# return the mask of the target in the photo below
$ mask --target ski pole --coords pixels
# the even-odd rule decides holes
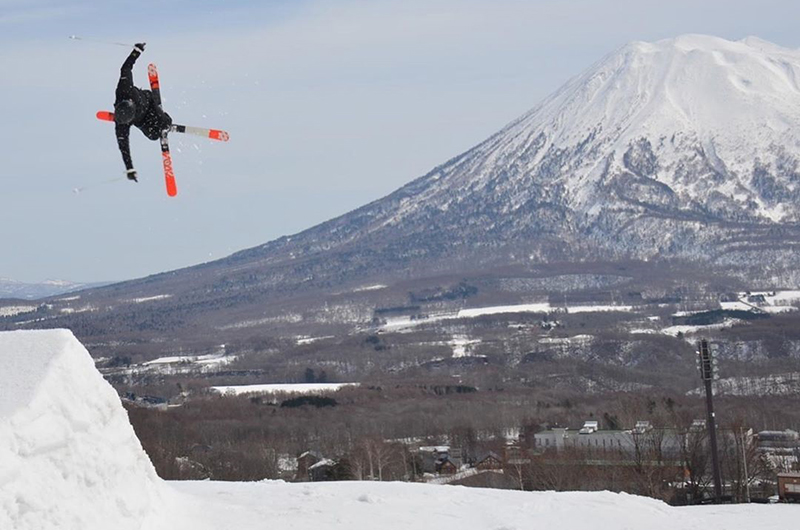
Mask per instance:
[[[80,40],[90,42],[101,43],[105,44],[122,46],[127,47],[133,48],[134,45],[126,43],[115,42],[111,41],[107,41],[99,39],[82,37],[74,35],[68,36],[72,40]]]
[[[98,186],[102,185],[109,184],[125,180],[127,179],[124,177],[119,177],[111,179],[97,182],[91,184],[73,188],[73,193],[78,194],[88,189],[92,189]]]

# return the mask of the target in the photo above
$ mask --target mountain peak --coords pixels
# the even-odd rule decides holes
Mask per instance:
[[[601,124],[605,130],[619,130],[623,141],[650,131],[669,133],[690,130],[698,134],[739,135],[755,126],[780,131],[794,129],[800,114],[800,53],[752,38],[737,42],[703,35],[685,35],[652,43],[634,42],[611,54],[569,83],[529,114],[533,121],[550,120],[575,135]]]
[[[695,34],[689,33],[659,40],[654,42],[642,41],[632,41],[624,45],[622,49],[632,49],[647,50],[672,48],[686,52],[692,51],[721,52],[727,51],[740,53],[750,51],[773,53],[786,53],[790,54],[797,53],[797,51],[776,44],[756,36],[751,35],[736,41],[716,36],[704,34]]]
[[[736,42],[707,35],[683,35],[654,42],[632,42],[614,51],[562,86],[537,106],[478,145],[382,199],[305,232],[237,255],[237,260],[269,255],[271,260],[343,252],[361,267],[372,260],[402,264],[418,261],[525,263],[580,259],[682,259],[764,269],[766,254],[775,269],[797,270],[795,245],[800,243],[800,108],[800,53],[751,37]]]
[[[751,178],[756,164],[776,165],[786,150],[800,154],[800,136],[796,130],[800,119],[800,53],[752,37],[736,42],[705,35],[685,35],[652,43],[632,42],[610,54],[552,94],[531,111],[476,149],[493,151],[491,160],[513,160],[520,149],[530,173],[554,150],[579,153],[568,168],[561,167],[556,179],[568,189],[570,205],[591,210],[597,194],[590,184],[595,184],[614,166],[625,167],[624,157],[631,147],[645,141],[660,163],[645,174],[691,201],[705,201],[713,188],[746,208],[765,220],[784,220],[788,214],[774,199],[755,189]],[[695,178],[688,181],[683,169],[696,151],[702,151],[708,170],[722,176],[719,187]],[[773,176],[793,191],[796,185],[782,176]],[[469,176],[469,180],[486,180],[491,174]],[[549,177],[540,184],[553,183]]]

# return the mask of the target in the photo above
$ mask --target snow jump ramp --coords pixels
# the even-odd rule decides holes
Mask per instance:
[[[117,395],[96,369],[90,355],[69,330],[21,331],[0,333],[0,479],[0,529],[140,529],[153,527],[150,523],[162,510],[164,487],[135,435]]]

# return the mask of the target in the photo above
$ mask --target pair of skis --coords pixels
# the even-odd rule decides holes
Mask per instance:
[[[213,140],[224,141],[228,141],[229,139],[228,133],[222,130],[203,128],[174,124],[170,127],[169,132],[173,132],[182,133],[205,137]],[[109,111],[99,111],[95,114],[97,118],[104,121],[114,122],[114,113]]]
[[[177,188],[167,136],[169,132],[185,133],[202,136],[215,140],[222,141],[228,141],[229,137],[228,133],[222,130],[210,129],[173,124],[168,130],[163,131],[160,140],[161,151],[167,192],[168,196],[173,197],[177,195]],[[154,64],[148,64],[148,76],[152,94],[157,105],[161,108],[160,84],[157,69]],[[107,111],[99,111],[96,115],[97,119],[114,122],[114,113]]]

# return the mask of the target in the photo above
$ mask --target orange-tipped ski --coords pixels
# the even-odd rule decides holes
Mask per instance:
[[[177,188],[167,136],[169,130],[164,130],[161,135],[160,142],[166,187],[168,196],[173,197],[177,196]],[[148,73],[153,99],[156,104],[161,108],[161,101],[159,80],[157,70],[154,64],[148,65]]]
[[[159,81],[157,69],[154,64],[148,64],[148,75],[151,88],[152,91],[160,90],[160,86]]]
[[[196,135],[206,137],[210,139],[227,142],[229,139],[229,135],[226,131],[220,130],[195,127],[174,124],[170,127],[172,132],[176,132]]]
[[[177,189],[175,177],[173,170],[171,156],[169,150],[162,150],[162,156],[164,171],[167,194],[171,197],[175,197],[177,194]]]
[[[209,138],[221,141],[229,141],[229,135],[226,131],[210,129],[209,132]]]
[[[168,143],[167,132],[163,132],[160,139],[160,143],[162,154],[162,159],[165,178],[166,188],[168,196],[173,197],[177,195],[177,190],[176,181],[173,168],[171,156]]]

